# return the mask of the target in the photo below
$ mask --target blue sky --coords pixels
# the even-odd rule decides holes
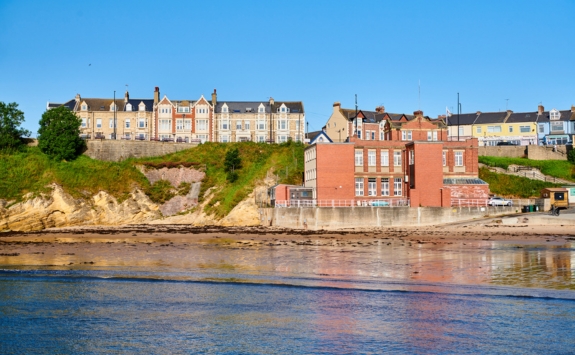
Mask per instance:
[[[510,110],[517,112],[535,111],[540,102],[547,108],[568,109],[575,103],[575,20],[575,0],[539,1],[253,1],[116,1],[0,1],[0,101],[18,103],[26,118],[25,128],[35,132],[47,102],[65,102],[79,93],[84,97],[102,97],[123,96],[127,83],[131,98],[151,98],[155,85],[171,99],[196,99],[217,89],[219,101],[264,100],[269,99],[303,101],[310,130],[320,129],[330,116],[333,102],[340,101],[343,107],[353,108],[356,93],[360,109],[371,110],[382,103],[388,112],[411,113],[419,108],[432,117],[445,113],[445,106],[455,109],[459,92],[463,112]],[[421,101],[417,96],[420,81]]]

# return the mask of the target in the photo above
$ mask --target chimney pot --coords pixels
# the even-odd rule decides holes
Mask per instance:
[[[571,108],[571,112],[575,112],[575,105],[572,105]]]
[[[538,105],[538,113],[539,115],[543,114],[544,110],[544,106],[542,105]]]
[[[341,106],[340,102],[334,102],[333,106],[336,107],[340,107]]]
[[[380,113],[384,113],[385,111],[385,107],[383,106],[377,106],[376,108],[376,112]]]
[[[423,111],[419,110],[415,111],[414,112],[414,116],[423,116]]]

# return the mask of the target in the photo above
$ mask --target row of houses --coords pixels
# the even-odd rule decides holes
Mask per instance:
[[[386,113],[384,107],[378,107],[374,112],[341,108],[340,102],[335,102],[332,113],[323,131],[310,133],[311,143],[305,150],[304,186],[277,186],[270,192],[273,203],[277,206],[307,205],[328,206],[419,206],[485,205],[490,193],[488,184],[478,178],[478,138],[470,137],[453,140],[449,139],[448,126],[444,120],[425,117],[422,111],[416,111],[412,114],[402,114]]]
[[[493,146],[504,143],[516,145],[555,145],[572,144],[575,133],[575,105],[569,110],[561,110],[553,109],[545,112],[544,106],[539,105],[537,111],[516,113],[510,110],[503,112],[490,112],[484,113],[479,111],[475,113],[456,114],[448,117],[440,116],[440,119],[446,120],[449,127],[449,135],[451,140],[477,138],[481,146]]]
[[[86,139],[113,139],[188,142],[234,142],[247,141],[283,143],[289,140],[303,141],[305,117],[303,103],[299,101],[276,101],[272,98],[266,101],[218,101],[215,89],[211,96],[211,101],[202,96],[196,100],[179,100],[171,99],[166,96],[160,98],[160,90],[156,86],[152,98],[144,98],[134,99],[129,97],[129,91],[125,92],[124,98],[84,98],[79,95],[63,104],[48,102],[47,109],[64,106],[76,114],[81,120],[81,136]]]

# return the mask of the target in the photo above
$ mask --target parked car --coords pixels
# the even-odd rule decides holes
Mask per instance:
[[[513,204],[511,200],[505,199],[501,197],[491,197],[490,199],[489,197],[488,204],[490,206],[512,206]]]
[[[518,145],[512,142],[502,141],[497,143],[497,146],[515,146]]]
[[[389,206],[389,202],[388,201],[380,200],[376,200],[374,201],[370,201],[370,205],[376,207],[385,207]]]

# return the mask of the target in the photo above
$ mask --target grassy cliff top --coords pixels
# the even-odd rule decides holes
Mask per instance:
[[[146,178],[135,166],[142,165],[153,167],[163,166],[174,167],[181,165],[195,167],[205,170],[206,176],[202,183],[201,195],[209,188],[213,188],[214,197],[206,207],[206,211],[221,217],[225,215],[251,192],[258,181],[263,179],[270,170],[278,176],[278,182],[301,184],[303,168],[303,145],[290,142],[278,145],[272,145],[260,143],[247,142],[243,143],[206,143],[194,148],[163,156],[151,158],[129,159],[119,162],[108,162],[95,160],[83,155],[71,162],[57,162],[50,159],[36,147],[27,147],[18,152],[9,154],[0,152],[0,199],[19,201],[28,193],[36,194],[49,192],[49,185],[53,183],[61,185],[66,192],[77,198],[82,197],[87,198],[101,191],[106,191],[121,201],[126,198],[134,188],[139,188],[146,192],[153,198],[152,188]],[[227,151],[235,148],[239,150],[242,166],[238,171],[238,179],[232,183],[227,181],[224,169],[224,159]]]

